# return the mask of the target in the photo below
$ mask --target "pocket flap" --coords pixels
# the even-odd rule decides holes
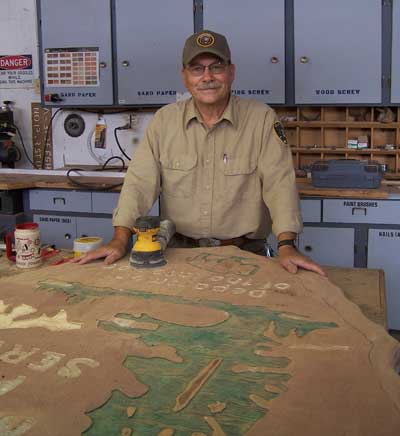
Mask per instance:
[[[238,158],[228,159],[228,161],[222,165],[224,165],[224,175],[231,175],[250,174],[254,172],[257,167],[257,162],[255,161],[244,160],[243,158],[239,159]]]
[[[181,156],[178,156],[174,158],[161,158],[161,164],[163,168],[183,171],[187,171],[192,169],[196,166],[197,162],[197,155],[185,155]]]

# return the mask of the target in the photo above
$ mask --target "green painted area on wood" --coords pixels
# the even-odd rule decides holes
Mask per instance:
[[[174,348],[184,362],[178,363],[159,357],[147,358],[137,355],[128,356],[124,365],[132,371],[141,382],[149,386],[149,391],[141,397],[130,399],[118,391],[114,391],[111,398],[105,405],[89,414],[94,424],[84,433],[88,436],[120,435],[122,427],[129,427],[142,436],[156,435],[166,428],[173,428],[176,436],[186,436],[198,431],[211,436],[212,431],[203,417],[212,415],[207,405],[218,402],[226,404],[226,409],[214,416],[226,434],[230,436],[245,434],[268,410],[260,407],[250,400],[250,395],[256,395],[269,402],[289,389],[287,383],[292,376],[290,369],[290,359],[284,355],[284,347],[281,356],[257,355],[256,351],[266,353],[270,350],[278,351],[284,338],[294,332],[300,338],[315,330],[337,327],[335,323],[313,321],[283,312],[271,311],[261,306],[237,306],[229,303],[213,301],[193,301],[179,297],[153,294],[134,290],[120,291],[87,287],[77,283],[46,281],[40,283],[40,288],[65,293],[74,297],[67,301],[77,302],[87,298],[100,297],[107,298],[117,295],[130,296],[154,302],[159,308],[161,302],[174,303],[178,312],[183,304],[220,310],[230,314],[225,321],[206,327],[197,327],[168,322],[144,314],[139,318],[134,314],[123,312],[116,314],[117,318],[158,324],[156,331],[122,326],[108,320],[99,321],[99,327],[109,331],[140,334],[140,340],[148,346],[167,345]],[[182,393],[188,385],[213,359],[223,359],[221,364],[185,408],[178,412],[173,411],[178,395]],[[238,365],[242,367],[262,367],[265,372],[246,371],[237,373],[231,370]],[[126,409],[129,405],[138,408],[132,418],[127,418]],[[273,322],[274,339],[266,337],[265,332]],[[266,385],[274,387],[274,393],[267,390]]]

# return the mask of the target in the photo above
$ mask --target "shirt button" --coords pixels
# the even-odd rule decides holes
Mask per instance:
[[[209,213],[207,211],[203,211],[203,214],[206,215]]]
[[[205,188],[207,190],[211,189],[210,188],[210,185],[206,185]]]
[[[210,162],[210,160],[208,159],[204,162],[207,164],[211,163]]]
[[[178,163],[177,161],[175,164],[175,167],[179,167],[180,165],[179,161]]]

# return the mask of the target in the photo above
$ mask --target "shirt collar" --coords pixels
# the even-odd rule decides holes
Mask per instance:
[[[220,121],[225,120],[229,121],[235,128],[237,125],[237,116],[235,96],[231,96],[227,106],[220,119]],[[190,121],[196,119],[201,123],[201,116],[199,112],[194,103],[193,98],[189,98],[191,99],[187,101],[184,123],[185,127],[187,128]]]

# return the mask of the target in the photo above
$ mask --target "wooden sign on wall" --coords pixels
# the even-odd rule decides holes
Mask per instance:
[[[33,162],[36,169],[53,169],[53,143],[52,138],[51,119],[52,113],[51,109],[43,108],[40,103],[31,103],[32,127]],[[51,129],[50,130],[47,135],[47,129]],[[46,135],[48,140],[46,142]]]

